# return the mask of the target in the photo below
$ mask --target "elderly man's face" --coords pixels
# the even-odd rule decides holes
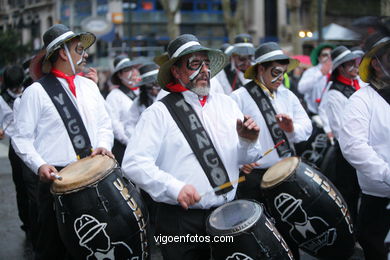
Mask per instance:
[[[200,96],[204,96],[208,95],[210,87],[210,61],[206,52],[196,52],[195,53],[189,54],[182,57],[176,65],[172,66],[171,71],[174,78],[186,88]]]

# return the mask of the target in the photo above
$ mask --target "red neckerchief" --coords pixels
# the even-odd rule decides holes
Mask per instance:
[[[168,83],[165,87],[171,92],[183,92],[189,90],[187,89],[179,83],[174,84],[176,83],[170,82],[172,83]]]
[[[204,106],[207,100],[207,96],[203,96],[202,99],[199,99],[200,103],[202,107]]]
[[[346,85],[349,85],[354,87],[356,91],[360,89],[360,86],[358,80],[354,79],[347,78],[341,75],[338,75],[336,80]]]
[[[54,68],[52,68],[51,72],[54,76],[65,79],[67,82],[69,86],[69,88],[75,97],[76,97],[76,88],[74,83],[74,79],[76,75],[72,75],[70,76],[65,74],[65,73]]]

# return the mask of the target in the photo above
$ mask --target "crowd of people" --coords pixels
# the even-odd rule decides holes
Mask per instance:
[[[97,71],[91,67],[86,71],[88,49],[97,38],[89,32],[75,33],[64,25],[56,24],[48,29],[43,36],[44,48],[23,67],[17,64],[5,68],[0,102],[1,139],[6,135],[10,137],[9,156],[16,190],[18,211],[23,229],[32,243],[36,259],[72,259],[59,234],[50,186],[63,168],[79,159],[100,154],[115,158],[128,179],[140,189],[148,207],[156,234],[169,235],[207,235],[205,224],[212,211],[224,204],[237,199],[249,199],[265,202],[260,187],[262,177],[268,169],[284,158],[302,155],[319,132],[326,134],[328,146],[332,146],[331,170],[327,176],[344,197],[355,225],[354,232],[367,260],[387,259],[384,241],[390,227],[390,212],[385,210],[390,201],[390,143],[386,137],[390,129],[390,29],[385,24],[365,40],[362,49],[352,49],[327,43],[318,45],[311,53],[312,66],[303,72],[294,89],[288,89],[286,79],[295,77],[294,70],[298,68],[299,61],[287,55],[276,42],[261,43],[256,49],[249,34],[239,34],[232,45],[224,45],[221,50],[204,47],[194,34],[182,34],[167,45],[167,52],[154,58],[154,62],[146,59],[131,59],[126,55],[118,55],[114,61],[110,82],[115,86],[104,99],[99,91]],[[211,253],[209,243],[171,243],[159,245],[164,259],[210,259]],[[245,175],[246,181],[228,186],[215,192],[209,191]],[[288,244],[295,258],[299,259],[298,245]],[[261,157],[277,144],[281,144],[266,156]]]

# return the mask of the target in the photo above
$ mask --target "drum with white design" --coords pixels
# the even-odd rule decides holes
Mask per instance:
[[[93,157],[87,157],[71,164],[58,173],[63,180],[55,180],[50,189],[54,195],[56,215],[61,238],[74,259],[149,259],[149,248],[147,239],[148,221],[148,214],[139,194],[131,182],[123,177],[122,172],[115,160],[107,156],[98,155]]]
[[[345,201],[332,183],[320,172],[301,160],[298,156],[283,159],[267,170],[262,179],[261,185],[261,189],[265,199],[267,207],[276,221],[276,226],[286,240],[288,244],[294,244],[313,256],[334,259],[347,259],[352,255],[355,243],[353,227],[352,221]]]
[[[267,259],[293,259],[292,254],[287,245],[276,229],[271,221],[267,218],[261,205],[256,202],[247,200],[237,200],[225,204],[219,207],[212,212],[207,220],[206,227],[207,233],[212,236],[211,242],[212,254],[214,260],[233,260],[240,259],[244,260]]]

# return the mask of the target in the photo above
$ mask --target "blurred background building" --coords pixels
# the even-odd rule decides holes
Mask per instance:
[[[352,31],[353,21],[362,16],[369,16],[390,15],[390,0],[60,0],[56,1],[48,0],[0,0],[0,33],[14,31],[20,44],[24,46],[30,54],[42,47],[42,33],[55,23],[62,23],[68,25],[72,30],[77,31],[85,30],[94,32],[98,37],[97,43],[90,52],[91,59],[95,65],[107,67],[115,53],[126,52],[132,57],[142,56],[153,56],[162,52],[169,41],[175,34],[190,33],[194,34],[206,45],[218,48],[224,43],[230,41],[235,34],[246,31],[252,35],[256,45],[262,42],[271,41],[277,41],[288,51],[295,54],[308,54],[313,47],[321,40],[340,41],[347,45],[355,45],[358,41],[359,35]],[[332,22],[339,29],[344,28],[345,35],[340,39],[327,39],[324,31],[318,32],[318,28],[329,26]],[[336,30],[336,36],[341,33]]]

